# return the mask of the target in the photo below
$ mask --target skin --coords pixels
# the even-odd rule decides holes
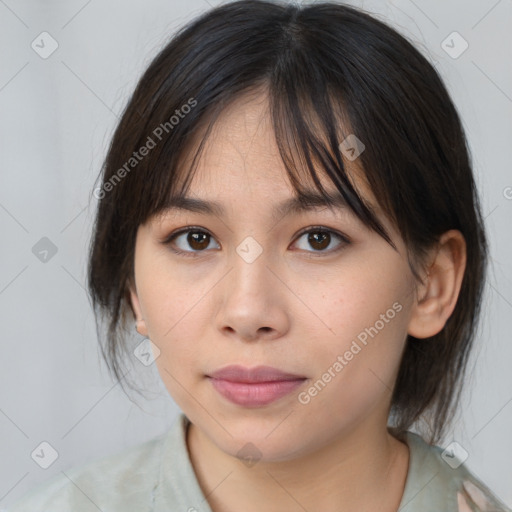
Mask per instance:
[[[407,334],[423,339],[440,332],[456,304],[465,265],[465,246],[462,234],[453,230],[444,234],[431,254],[426,283],[416,283],[408,264],[403,240],[381,210],[354,164],[350,167],[356,184],[375,209],[399,250],[395,251],[381,236],[365,227],[347,207],[332,211],[323,207],[272,219],[271,208],[294,194],[278,152],[270,122],[265,94],[242,97],[225,110],[206,146],[188,195],[221,202],[226,212],[221,216],[171,210],[139,227],[135,251],[135,281],[130,293],[139,333],[151,339],[161,352],[155,363],[169,393],[192,423],[186,437],[190,458],[201,487],[213,511],[338,511],[348,510],[393,512],[398,509],[406,480],[409,457],[407,445],[391,436],[387,429],[390,400]],[[296,391],[263,407],[243,407],[229,402],[214,389],[206,374],[229,364],[267,365],[308,378]],[[397,302],[403,307],[307,405],[298,401],[299,393],[309,389],[351,345],[361,331],[374,324]],[[174,240],[174,248],[196,253],[196,257],[181,256],[161,242],[174,231],[187,226],[198,226],[212,235],[202,251],[187,243],[187,234]],[[333,234],[322,250],[308,242],[308,235],[298,235],[300,229],[320,225],[348,236],[348,245]],[[248,235],[255,239],[264,252],[249,264],[235,250]],[[256,464],[249,467],[237,458],[237,452],[248,443],[255,445],[260,454]],[[330,192],[336,189],[324,176],[321,181]]]

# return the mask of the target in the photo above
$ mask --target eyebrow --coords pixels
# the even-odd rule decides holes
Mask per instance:
[[[275,206],[272,210],[272,218],[280,218],[292,214],[296,214],[306,212],[321,207],[325,207],[331,209],[347,209],[348,205],[344,197],[337,191],[333,194],[328,194],[327,198],[315,191],[306,191],[297,196],[285,200]],[[175,197],[170,197],[162,209],[162,211],[177,211],[181,210],[208,215],[215,215],[221,217],[226,213],[224,207],[220,202],[185,196],[177,196]]]

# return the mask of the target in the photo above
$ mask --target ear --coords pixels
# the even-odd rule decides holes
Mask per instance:
[[[135,287],[132,283],[129,287],[129,292],[132,309],[135,315],[136,319],[136,329],[138,333],[148,338],[148,333],[146,324],[143,318],[141,307]]]
[[[425,338],[433,336],[442,330],[453,311],[457,302],[466,266],[466,245],[465,240],[461,232],[457,230],[449,230],[441,236],[435,250],[436,251],[433,261],[429,267],[426,280],[418,289],[415,303],[414,303],[408,328],[408,334],[416,338]]]

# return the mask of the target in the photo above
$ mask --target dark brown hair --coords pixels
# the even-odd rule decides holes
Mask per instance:
[[[467,263],[457,306],[441,332],[425,341],[408,337],[391,403],[397,435],[427,415],[430,443],[438,440],[449,423],[459,396],[480,311],[487,256],[487,243],[467,144],[459,116],[434,66],[404,37],[366,12],[330,2],[302,6],[255,0],[241,0],[212,9],[182,28],[149,64],[127,104],[112,139],[102,170],[101,187],[93,191],[99,202],[89,254],[88,283],[104,357],[115,378],[122,380],[121,355],[126,348],[126,335],[133,330],[133,317],[127,288],[133,278],[135,238],[138,227],[169,204],[169,198],[186,193],[187,178],[178,191],[179,162],[198,133],[202,136],[194,164],[214,123],[226,105],[252,89],[264,88],[267,92],[278,148],[295,191],[302,193],[298,171],[305,170],[324,194],[315,169],[319,168],[330,178],[359,219],[391,243],[386,231],[348,179],[339,144],[351,132],[367,146],[357,160],[381,207],[396,225],[410,253],[410,264],[417,279],[420,271],[415,265],[445,230],[459,229],[467,242]],[[137,152],[145,146],[144,157]]]

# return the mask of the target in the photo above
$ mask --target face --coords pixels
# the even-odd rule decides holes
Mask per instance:
[[[220,449],[234,456],[249,441],[255,445],[267,461],[285,460],[315,451],[360,430],[385,429],[391,395],[405,341],[414,300],[414,282],[401,238],[380,211],[375,198],[353,172],[355,183],[375,209],[399,250],[394,250],[382,237],[367,228],[347,207],[315,206],[303,211],[277,212],[278,205],[296,196],[279,155],[267,111],[265,96],[251,96],[237,101],[221,116],[201,158],[187,195],[197,199],[217,202],[222,209],[213,213],[173,209],[139,227],[135,252],[135,287],[132,291],[132,306],[142,320],[142,331],[161,351],[156,363],[167,390],[188,418]],[[249,370],[262,366],[274,368],[268,373],[245,374],[251,382],[236,373],[215,378],[211,375],[233,364]],[[335,186],[322,178],[325,188],[335,195]]]

